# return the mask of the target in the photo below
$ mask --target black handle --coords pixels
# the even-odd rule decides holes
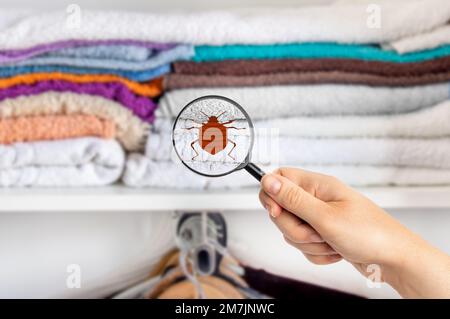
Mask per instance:
[[[261,170],[258,166],[252,163],[248,163],[245,167],[245,170],[248,172],[259,181],[261,181],[262,178],[265,174],[265,172]]]

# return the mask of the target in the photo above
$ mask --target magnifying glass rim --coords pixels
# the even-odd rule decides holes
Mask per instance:
[[[195,99],[190,102],[185,106],[181,110],[175,120],[172,130],[172,141],[175,152],[185,167],[197,174],[207,177],[219,177],[227,175],[233,172],[243,168],[249,163],[250,159],[250,154],[253,148],[254,140],[254,127],[250,117],[241,105],[229,98],[219,95],[206,95]],[[248,152],[244,161],[232,170],[225,173],[220,174],[216,175],[211,175],[200,172],[192,168],[184,162],[175,145],[175,139],[174,132],[176,128],[177,123],[181,114],[190,106],[194,103],[206,99],[212,99],[214,98],[223,100],[232,104],[240,110],[245,117],[249,125],[250,133],[250,144],[248,148]]]

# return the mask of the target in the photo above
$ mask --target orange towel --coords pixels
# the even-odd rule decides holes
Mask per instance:
[[[63,80],[78,83],[99,82],[103,83],[110,82],[119,82],[125,85],[136,94],[151,97],[155,97],[161,94],[162,90],[162,79],[157,79],[147,82],[141,83],[135,82],[119,76],[106,74],[80,75],[65,73],[53,72],[55,73],[34,73],[18,75],[13,77],[0,79],[0,89],[4,89],[15,85],[24,84],[30,85],[40,81],[53,80]]]
[[[106,138],[110,139],[115,137],[116,129],[114,122],[108,120],[100,119],[91,115],[49,115],[45,116],[39,116],[21,117],[0,119],[0,144],[10,144],[20,142],[27,142],[43,140],[52,140],[73,138],[91,136]]]

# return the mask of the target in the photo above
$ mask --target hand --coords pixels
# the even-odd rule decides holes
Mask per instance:
[[[430,283],[417,289],[410,286],[419,267],[430,267],[423,259],[427,256],[433,260],[438,260],[446,272],[447,278],[450,272],[450,257],[432,247],[418,236],[414,234],[364,196],[356,192],[333,177],[291,168],[282,168],[271,174],[264,176],[261,182],[260,201],[270,213],[272,220],[283,234],[286,241],[301,251],[314,264],[329,264],[344,259],[350,262],[365,276],[371,275],[367,266],[375,264],[381,268],[381,280],[388,282],[404,296],[433,295],[441,291],[435,287],[426,288]],[[443,294],[450,297],[450,279],[446,278]],[[406,275],[413,278],[402,278]]]

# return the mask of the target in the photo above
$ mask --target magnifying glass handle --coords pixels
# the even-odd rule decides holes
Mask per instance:
[[[248,163],[245,167],[245,170],[248,172],[259,181],[261,181],[262,178],[265,174],[266,173],[262,170],[256,165],[252,163]]]

